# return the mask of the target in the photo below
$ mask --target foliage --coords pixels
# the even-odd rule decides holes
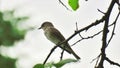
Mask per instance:
[[[52,68],[53,67],[60,68],[66,64],[69,63],[73,62],[77,62],[77,60],[71,59],[64,59],[66,60],[62,60],[56,63],[52,62],[45,64],[46,65],[41,64],[37,64],[33,67],[36,68]]]
[[[52,64],[57,68],[59,68],[68,63],[73,62],[77,62],[77,60],[71,59],[66,59],[61,61],[57,63]]]
[[[36,68],[44,68],[44,65],[42,64],[37,64],[33,67]]]
[[[6,57],[0,55],[0,68],[16,68],[15,64],[16,60],[17,59],[13,59]]]
[[[25,34],[27,30],[22,30],[18,29],[18,23],[19,23],[28,19],[28,17],[15,17],[14,14],[14,10],[12,11],[8,11],[0,12],[0,47],[1,45],[4,46],[13,46],[13,45],[15,41],[20,41],[18,40],[24,39]],[[15,66],[16,59],[8,58],[10,57],[2,56],[0,53],[0,68],[16,68],[16,64]]]
[[[28,19],[28,17],[24,17],[16,18],[14,15],[14,11],[5,11],[4,13],[0,12],[0,45],[9,46],[13,45],[14,42],[19,40],[23,39],[26,31],[25,30],[21,30],[17,28],[17,26],[20,21],[24,21],[24,20]]]
[[[79,0],[68,0],[68,3],[71,8],[75,11],[79,8]]]

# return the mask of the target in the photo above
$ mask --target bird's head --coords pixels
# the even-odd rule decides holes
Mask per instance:
[[[43,22],[43,23],[40,28],[37,29],[43,29],[44,30],[49,27],[54,27],[52,23],[47,21],[48,22]]]

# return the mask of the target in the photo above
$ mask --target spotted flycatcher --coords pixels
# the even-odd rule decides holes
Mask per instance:
[[[51,22],[44,22],[39,29],[43,29],[44,33],[48,40],[49,40],[55,44],[58,45],[62,42],[66,40],[65,39],[63,35],[55,28]],[[73,54],[76,59],[80,59],[80,58],[72,49],[68,43],[69,42],[66,42],[60,45],[60,47],[66,51],[71,54]]]

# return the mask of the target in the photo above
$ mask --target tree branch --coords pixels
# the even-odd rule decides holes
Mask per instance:
[[[97,20],[91,24],[77,31],[74,32],[76,33],[74,33],[68,38],[64,41],[63,42],[63,43],[70,40],[71,39],[76,35],[83,31],[87,30],[92,27],[97,25],[104,21],[104,17],[105,19],[104,15],[100,20]]]
[[[115,65],[120,67],[120,64],[116,63],[117,62],[112,61],[108,58],[106,56],[105,60],[109,62],[110,64]]]
[[[114,5],[116,2],[116,0],[112,0],[111,4],[110,5],[110,6],[105,14],[101,19],[97,20],[91,24],[79,30],[78,29],[78,28],[76,23],[76,28],[77,32],[76,30],[75,33],[74,33],[68,38],[59,44],[55,46],[55,47],[51,49],[51,51],[48,55],[46,59],[43,64],[45,64],[52,53],[57,47],[59,47],[63,49],[63,52],[61,54],[61,58],[62,60],[63,53],[65,49],[66,48],[62,48],[60,45],[66,42],[67,42],[75,36],[76,35],[81,33],[79,32],[85,31],[86,29],[86,31],[90,28],[99,24],[105,21],[103,31],[101,31],[97,33],[90,37],[88,37],[83,39],[91,38],[101,33],[102,32],[103,32],[102,43],[101,53],[99,57],[101,57],[101,59],[97,67],[95,68],[105,68],[103,66],[104,60],[106,60],[112,64],[118,65],[118,66],[120,65],[112,61],[108,58],[107,59],[105,51],[107,46],[111,40],[110,38],[108,44],[107,43],[107,35],[109,31],[108,30],[109,24],[108,26],[109,22],[109,18]],[[98,59],[96,64],[97,66],[98,61]],[[59,0],[60,2],[62,1],[60,0]],[[82,35],[81,38],[83,38]],[[113,30],[115,30],[114,28]],[[114,34],[114,31],[113,32]]]
[[[105,52],[107,44],[107,35],[109,31],[108,30],[109,18],[114,5],[116,1],[117,0],[112,0],[112,1],[109,8],[108,9],[108,10],[105,15],[105,20],[103,32],[102,42],[101,55],[101,59],[98,66],[96,67],[99,68],[104,68],[103,64],[106,57],[106,53]]]
[[[77,41],[73,44],[70,46],[73,46],[79,42],[83,40],[92,38],[98,35],[102,32],[104,31],[102,30],[100,31],[95,34],[91,36],[86,37],[82,37],[81,39]]]

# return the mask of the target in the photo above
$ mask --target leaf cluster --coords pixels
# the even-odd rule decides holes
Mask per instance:
[[[21,21],[27,20],[29,18],[27,17],[20,17],[16,18],[14,15],[14,11],[7,11],[3,12],[0,12],[0,45],[9,46],[10,46],[16,41],[23,39],[26,32],[27,31],[23,30],[18,29],[18,23]]]

